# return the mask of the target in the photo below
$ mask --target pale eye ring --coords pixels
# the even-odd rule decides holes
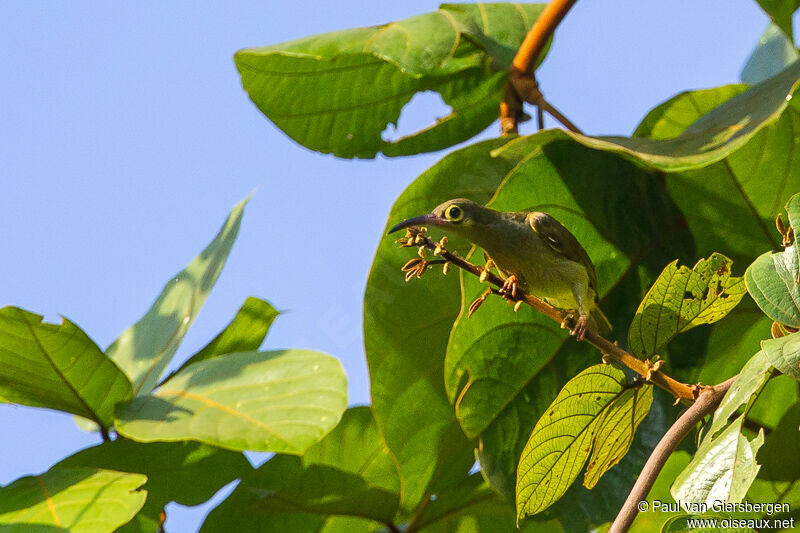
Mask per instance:
[[[459,206],[455,205],[451,205],[446,209],[445,213],[445,217],[452,222],[459,222],[463,217],[463,210]]]

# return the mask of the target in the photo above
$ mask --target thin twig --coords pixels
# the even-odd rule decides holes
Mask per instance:
[[[618,362],[649,380],[656,385],[664,389],[677,398],[688,400],[695,400],[702,388],[696,385],[690,385],[677,381],[651,365],[647,362],[637,358],[592,330],[587,330],[584,337],[585,341],[594,346],[606,356]],[[409,235],[413,236],[409,241],[409,246],[418,245],[433,250],[440,249],[438,255],[452,264],[474,275],[479,276],[483,275],[485,280],[498,287],[502,287],[504,280],[492,273],[443,249],[423,233],[409,229]],[[574,318],[567,312],[557,309],[538,298],[518,288],[516,292],[516,300],[521,301],[555,321],[571,329],[574,329]]]
[[[697,399],[667,431],[651,454],[629,495],[612,525],[608,533],[624,533],[629,530],[639,511],[638,505],[641,501],[645,500],[661,470],[671,454],[688,434],[704,417],[714,411],[728,390],[736,379],[735,376],[723,382],[701,392]]]

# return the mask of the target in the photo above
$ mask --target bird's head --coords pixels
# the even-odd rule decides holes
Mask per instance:
[[[430,213],[407,219],[391,228],[390,233],[413,226],[435,226],[445,228],[449,231],[475,242],[475,237],[480,233],[480,229],[491,223],[492,219],[496,212],[467,199],[460,198],[446,201],[438,206]]]

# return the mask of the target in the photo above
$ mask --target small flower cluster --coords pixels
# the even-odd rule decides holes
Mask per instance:
[[[420,278],[430,265],[443,264],[443,272],[445,275],[449,272],[450,262],[445,260],[427,260],[427,248],[433,246],[433,255],[438,256],[448,252],[444,247],[447,242],[447,237],[443,236],[439,242],[435,243],[424,234],[428,229],[424,227],[411,227],[406,230],[406,236],[395,241],[402,247],[418,247],[418,253],[419,257],[413,258],[404,264],[401,270],[406,273],[405,278],[406,283],[415,277]]]

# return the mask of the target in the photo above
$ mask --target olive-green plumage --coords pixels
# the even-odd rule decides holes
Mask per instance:
[[[415,225],[437,225],[465,238],[484,249],[505,276],[516,276],[518,286],[559,308],[578,311],[581,328],[588,327],[602,334],[610,333],[611,327],[606,317],[598,307],[597,276],[589,256],[574,236],[552,216],[543,212],[500,212],[477,204],[467,199],[454,199],[437,206],[430,214],[410,219],[394,227],[392,231]],[[579,330],[579,337],[583,337],[583,331]]]

